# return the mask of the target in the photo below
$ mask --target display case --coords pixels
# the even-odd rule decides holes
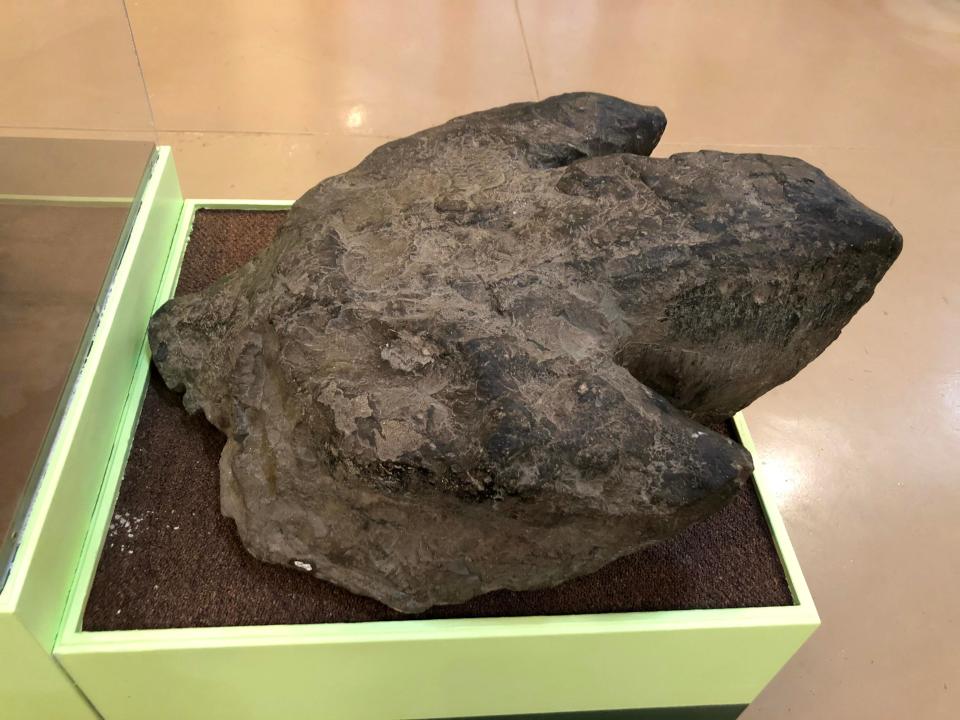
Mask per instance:
[[[96,461],[113,442],[115,432],[101,423],[100,404],[114,390],[99,368],[107,346],[123,351],[112,328],[121,311],[115,290],[118,269],[133,250],[128,246],[135,237],[155,231],[159,215],[168,213],[171,231],[176,219],[173,207],[157,197],[149,180],[159,157],[152,142],[48,139],[27,137],[0,137],[0,233],[3,261],[0,271],[0,327],[4,340],[0,356],[0,454],[5,466],[0,482],[0,651],[4,658],[0,679],[0,714],[6,718],[89,718],[97,715],[52,656],[67,597],[103,481],[103,466]]]

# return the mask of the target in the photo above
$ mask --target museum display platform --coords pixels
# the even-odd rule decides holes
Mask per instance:
[[[106,292],[103,309],[73,389],[69,431],[39,481],[37,494],[60,514],[31,518],[30,536],[61,564],[56,582],[39,566],[21,568],[18,580],[44,594],[19,603],[15,614],[37,638],[39,623],[57,664],[49,663],[74,704],[59,714],[32,714],[27,702],[12,717],[210,718],[325,717],[347,720],[354,718],[573,717],[734,718],[745,708],[820,624],[816,609],[761,470],[755,472],[752,486],[726,510],[674,540],[553,590],[488,594],[466,604],[408,618],[287,568],[262,566],[244,553],[228,522],[215,511],[217,433],[200,418],[189,418],[152,374],[145,330],[150,316],[183,283],[204,282],[230,269],[238,258],[216,250],[217,232],[251,238],[245,253],[266,238],[290,202],[182,199],[170,148],[157,149]],[[735,434],[756,455],[744,418],[737,415]],[[183,258],[196,228],[198,254],[189,266]],[[16,691],[2,686],[4,703]]]

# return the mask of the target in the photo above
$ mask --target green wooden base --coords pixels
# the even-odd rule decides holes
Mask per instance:
[[[0,654],[4,658],[0,668],[0,716],[6,720],[94,720],[97,715],[69,677],[50,654],[50,650],[42,646],[12,612],[5,612],[0,615]]]
[[[760,474],[756,486],[796,602],[793,606],[548,617],[490,618],[340,624],[97,632],[82,631],[83,611],[112,514],[150,365],[144,330],[151,311],[172,294],[196,209],[201,207],[283,209],[290,203],[227,201],[184,201],[177,228],[160,241],[131,243],[112,291],[125,300],[104,331],[110,339],[95,368],[109,383],[90,382],[85,389],[96,447],[86,451],[86,482],[102,489],[92,517],[54,654],[103,717],[120,719],[326,717],[339,720],[507,716],[554,713],[554,717],[605,717],[600,711],[617,711],[608,717],[707,717],[705,707],[726,718],[751,701],[820,623],[782,523]],[[175,176],[168,150],[159,157],[162,177]],[[744,444],[754,450],[742,416],[736,422]]]

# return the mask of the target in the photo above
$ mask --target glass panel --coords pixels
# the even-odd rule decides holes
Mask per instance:
[[[0,137],[0,463],[0,569],[7,567],[49,444],[72,378],[87,347],[104,286],[122,247],[143,178],[154,151],[153,142]]]

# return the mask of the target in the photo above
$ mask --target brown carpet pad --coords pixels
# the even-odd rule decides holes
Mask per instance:
[[[418,616],[402,615],[378,603],[286,567],[263,564],[245,552],[232,522],[219,514],[218,459],[225,437],[201,416],[188,416],[175,395],[152,373],[111,525],[82,622],[85,630],[104,630],[372,621],[393,619],[516,616],[789,605],[793,602],[756,493],[750,486],[722,511],[668,541],[616,561],[597,572],[548,590],[492,592],[460,605],[438,607]],[[279,211],[198,211],[176,292],[197,291],[243,263],[269,243],[286,215]]]

